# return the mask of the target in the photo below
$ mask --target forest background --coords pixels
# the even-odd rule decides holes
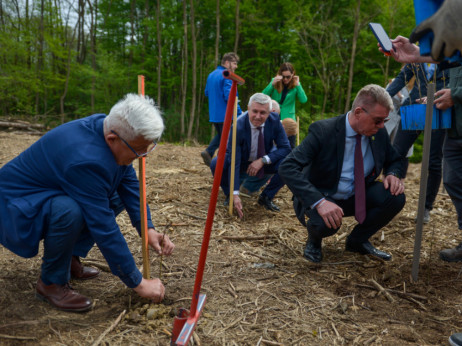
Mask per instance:
[[[413,1],[406,0],[184,0],[0,0],[0,116],[42,123],[50,127],[95,113],[108,113],[112,105],[128,92],[137,92],[137,75],[144,75],[146,79],[146,94],[153,98],[163,111],[166,127],[163,140],[170,142],[191,142],[208,143],[213,130],[208,121],[208,103],[204,93],[207,75],[219,65],[223,53],[234,51],[241,57],[236,73],[246,80],[246,84],[238,88],[241,106],[245,111],[249,96],[262,91],[275,75],[281,63],[287,61],[293,64],[308,97],[308,103],[297,105],[297,114],[300,118],[300,137],[304,136],[313,121],[347,112],[357,91],[366,84],[375,83],[383,86],[400,71],[400,64],[378,52],[376,39],[368,27],[368,22],[380,22],[392,39],[398,35],[408,36],[415,26]]]

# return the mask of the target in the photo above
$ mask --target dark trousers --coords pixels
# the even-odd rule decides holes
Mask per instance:
[[[224,123],[213,123],[217,132],[217,133],[211,141],[206,149],[206,150],[212,158],[214,156],[215,152],[219,147],[221,139],[222,132]]]
[[[375,182],[367,186],[366,191],[366,218],[364,222],[355,226],[349,236],[349,240],[353,242],[362,243],[366,241],[379,230],[390,222],[402,209],[405,203],[405,195],[401,194],[397,196],[393,196],[389,191],[385,189],[382,182]],[[307,223],[308,236],[312,239],[319,240],[337,233],[338,229],[329,229],[315,208],[308,210],[308,215],[309,219]],[[335,203],[343,209],[344,217],[350,216],[354,216],[355,203],[354,196],[346,200],[335,200],[328,197],[326,199]]]
[[[263,191],[262,191],[261,195],[266,195],[269,199],[273,199],[276,194],[284,185],[284,183],[280,177],[278,173],[278,168],[281,161],[264,166],[264,171],[265,175],[262,179],[263,183],[262,185],[269,179],[268,175],[272,176],[270,181]],[[225,196],[229,197],[230,183],[230,162],[225,159],[222,177],[221,182],[221,186]],[[234,190],[238,190],[240,186],[249,175],[245,171],[241,171],[239,175],[240,180],[239,182],[239,186],[234,186]],[[213,176],[215,173],[217,160],[216,156],[212,161],[210,166]]]
[[[457,213],[459,229],[462,229],[462,139],[456,139],[447,137],[444,146],[444,161],[443,178],[444,186],[450,197],[455,207]]]
[[[80,206],[71,198],[65,195],[61,195],[53,198],[50,204],[50,216],[44,232],[44,254],[42,259],[41,274],[41,279],[46,285],[53,284],[66,284],[70,279],[70,268],[72,256],[85,257],[93,246],[94,241],[86,225]],[[117,193],[115,193],[110,201],[110,206],[116,216],[125,209]]]
[[[443,144],[446,130],[442,129],[432,131],[429,162],[427,187],[425,204],[425,208],[431,210],[440,186],[442,177],[442,172]],[[400,156],[401,158],[401,166],[404,173],[403,179],[405,177],[408,167],[408,160],[405,156],[422,131],[418,131],[414,130],[410,131],[401,129],[401,123],[400,125],[394,141],[393,146]]]

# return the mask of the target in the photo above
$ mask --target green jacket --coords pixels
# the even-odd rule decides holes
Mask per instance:
[[[300,82],[299,85],[292,89],[288,91],[284,101],[280,106],[281,113],[280,114],[281,120],[287,118],[291,118],[296,121],[295,112],[295,102],[296,96],[301,103],[307,103],[307,97]],[[268,85],[262,92],[278,102],[280,102],[282,93],[279,93],[274,87],[272,83],[273,79]]]
[[[448,130],[448,136],[452,138],[462,138],[462,66],[453,68],[449,69],[450,78],[449,83],[449,87],[451,90],[451,96],[454,102],[453,110],[452,115],[452,120],[451,129]]]

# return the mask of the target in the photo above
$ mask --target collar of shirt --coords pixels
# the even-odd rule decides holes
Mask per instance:
[[[353,137],[357,135],[358,133],[353,130],[348,120],[351,113],[351,111],[347,113],[346,120],[346,137]]]

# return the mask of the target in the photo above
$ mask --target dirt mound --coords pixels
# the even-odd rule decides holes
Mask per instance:
[[[429,223],[424,230],[419,281],[413,284],[410,279],[413,251],[420,165],[411,165],[407,185],[407,204],[399,216],[371,240],[377,247],[393,254],[392,262],[382,262],[344,251],[345,237],[355,224],[354,218],[348,218],[338,233],[324,242],[324,263],[317,265],[308,263],[300,255],[306,239],[306,230],[300,225],[293,212],[290,193],[286,187],[276,196],[275,203],[281,207],[280,214],[266,211],[256,203],[256,197],[243,198],[245,218],[241,220],[229,215],[223,204],[223,194],[219,197],[202,289],[207,295],[204,311],[195,332],[194,344],[211,345],[321,345],[344,344],[424,345],[445,344],[450,333],[462,330],[460,264],[443,263],[437,256],[440,249],[458,244],[462,237],[457,227],[455,211],[449,198],[444,192],[439,194]],[[180,307],[189,308],[210,195],[212,180],[209,168],[204,165],[200,156],[202,148],[160,144],[147,161],[148,198],[157,230],[168,234],[177,246],[173,256],[161,260],[151,252],[151,273],[153,277],[161,276],[166,288],[166,298],[163,304],[155,305],[139,297],[116,277],[107,272],[107,265],[98,249],[94,247],[85,261],[102,269],[102,275],[88,282],[71,282],[75,288],[95,301],[94,310],[84,314],[63,313],[36,299],[33,291],[40,271],[40,256],[24,260],[0,246],[0,342],[7,345],[32,344],[85,344],[99,343],[108,345],[169,344],[174,315]],[[32,135],[0,132],[0,167],[39,138]],[[140,240],[124,212],[117,220],[140,267],[142,263]]]

